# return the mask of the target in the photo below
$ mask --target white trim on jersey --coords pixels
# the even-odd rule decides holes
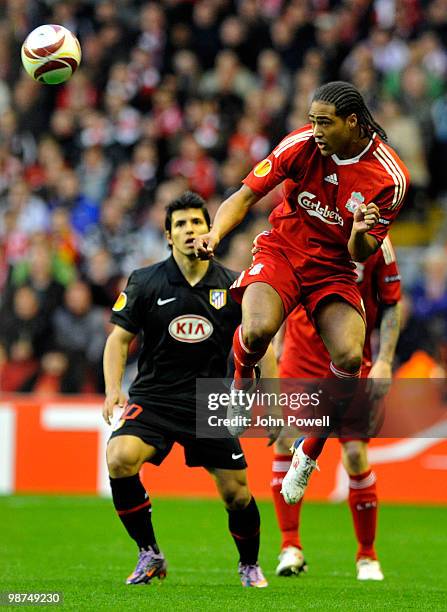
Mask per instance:
[[[275,157],[279,157],[284,151],[298,143],[308,140],[313,136],[313,130],[308,130],[303,132],[286,138],[274,149],[273,154]]]
[[[364,149],[356,156],[352,158],[348,159],[341,159],[334,153],[331,157],[337,165],[348,165],[358,163],[363,155],[366,154],[372,145],[376,136],[376,133],[374,133],[371,139]]]
[[[246,270],[242,271],[238,278],[234,281],[230,288],[231,289],[237,288],[240,286],[243,279],[245,275],[245,271]]]
[[[386,264],[388,265],[395,261],[396,261],[396,256],[389,237],[387,236],[386,236],[383,241],[381,247],[385,263]]]
[[[405,195],[407,182],[404,174],[392,156],[382,143],[381,143],[373,153],[374,155],[392,178],[394,182],[394,195],[392,204],[389,208],[392,210],[398,207],[401,203]]]

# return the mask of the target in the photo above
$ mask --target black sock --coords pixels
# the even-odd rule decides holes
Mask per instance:
[[[243,510],[228,510],[229,520],[229,529],[240,555],[240,562],[244,564],[257,564],[260,541],[260,517],[257,505],[253,496],[248,504]]]
[[[151,504],[147,493],[140,480],[139,473],[130,477],[118,478],[110,478],[113,502],[116,510],[124,526],[132,539],[134,539],[140,549],[148,549],[149,546],[157,553],[159,552],[154,533],[151,517]]]

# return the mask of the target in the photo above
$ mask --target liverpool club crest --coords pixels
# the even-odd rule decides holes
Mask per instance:
[[[345,206],[346,206],[347,210],[354,214],[355,211],[365,200],[364,196],[359,192],[352,192],[350,197]]]

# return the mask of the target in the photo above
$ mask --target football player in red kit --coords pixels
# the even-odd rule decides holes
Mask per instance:
[[[232,285],[232,296],[242,301],[242,323],[234,333],[235,388],[247,389],[247,379],[252,379],[254,370],[283,321],[301,303],[316,326],[330,356],[327,366],[327,377],[355,381],[360,375],[365,334],[364,312],[356,282],[354,261],[364,261],[377,250],[383,241],[405,198],[409,181],[408,171],[395,152],[385,143],[386,134],[373,118],[358,90],[349,83],[338,81],[324,84],[315,91],[309,112],[310,123],[286,136],[273,151],[249,173],[240,189],[224,201],[217,212],[210,232],[198,237],[195,242],[196,255],[204,259],[212,257],[221,239],[243,220],[252,206],[280,183],[284,182],[283,199],[270,216],[271,230],[262,233],[255,241],[253,263]],[[301,498],[325,441],[317,437],[305,439],[297,449],[292,463],[294,470],[283,483],[283,494],[288,503],[295,503]],[[355,385],[350,385],[350,395],[343,384],[340,398],[334,397],[334,401],[347,405],[355,392]]]
[[[399,334],[399,320],[401,289],[399,272],[391,241],[386,236],[380,249],[363,264],[357,264],[358,286],[365,305],[367,327],[361,373],[361,377],[374,379],[374,396],[379,399],[387,392],[391,381],[392,364]],[[343,464],[349,476],[349,503],[358,545],[357,557],[357,577],[361,580],[382,580],[383,576],[374,546],[377,516],[377,501],[376,478],[368,463],[367,448],[368,439],[340,438]],[[325,377],[328,355],[325,347],[308,318],[305,309],[299,305],[286,321],[280,361],[280,377],[296,379]],[[291,439],[281,438],[276,442],[272,470],[272,492],[278,521],[282,536],[281,552],[276,574],[285,576],[297,574],[306,568],[299,535],[299,524],[302,498],[296,505],[291,506],[286,503],[280,492],[282,481],[290,466],[291,459],[289,451]],[[373,365],[372,360],[371,334],[378,322],[381,313],[379,345],[377,355]]]

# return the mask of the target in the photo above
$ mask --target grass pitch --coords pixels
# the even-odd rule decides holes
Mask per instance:
[[[242,589],[236,572],[237,558],[234,545],[226,529],[226,513],[218,501],[190,500],[154,500],[153,517],[159,543],[168,560],[168,578],[148,586],[129,587],[122,583],[136,563],[136,551],[113,511],[111,501],[88,497],[0,496],[0,591],[37,592],[64,592],[63,608],[69,610],[145,610],[158,611],[185,610],[230,611],[273,610],[277,611],[326,610],[360,611],[365,610],[447,610],[447,545],[446,508],[437,507],[381,506],[378,548],[385,577],[384,583],[360,583],[355,580],[354,565],[355,544],[347,505],[304,504],[302,521],[302,537],[310,572],[299,577],[279,578],[274,576],[279,544],[279,538],[272,505],[267,502],[260,503],[263,524],[260,562],[269,581],[268,589]]]

